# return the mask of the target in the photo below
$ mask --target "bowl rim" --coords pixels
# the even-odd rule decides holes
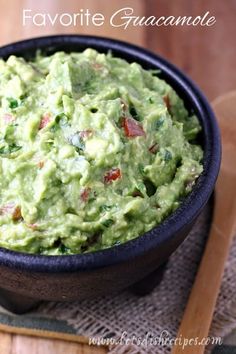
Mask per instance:
[[[220,166],[221,154],[221,143],[219,129],[213,112],[206,98],[199,88],[190,78],[174,65],[162,57],[148,50],[141,47],[124,41],[103,37],[87,35],[78,35],[66,34],[64,35],[58,35],[38,37],[16,42],[4,46],[0,48],[0,57],[7,57],[13,53],[42,48],[46,48],[51,46],[79,44],[85,47],[93,47],[104,52],[111,50],[125,55],[129,57],[136,57],[138,60],[146,62],[149,66],[157,67],[163,72],[184,91],[194,106],[202,120],[201,123],[206,131],[204,154],[204,170],[198,179],[191,192],[183,201],[179,207],[160,224],[144,234],[122,244],[102,250],[82,254],[53,256],[33,254],[15,251],[0,247],[0,265],[27,271],[53,273],[83,271],[96,269],[113,265],[123,262],[127,262],[170,240],[188,224],[192,223],[208,200],[213,190],[216,181]]]

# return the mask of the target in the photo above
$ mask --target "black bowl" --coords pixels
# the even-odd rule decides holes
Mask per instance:
[[[179,208],[158,226],[141,236],[124,244],[100,251],[80,255],[58,256],[51,256],[31,255],[0,248],[0,280],[1,288],[0,297],[3,305],[17,312],[22,312],[40,300],[49,300],[62,301],[79,300],[116,292],[133,285],[146,277],[149,288],[152,283],[150,274],[154,274],[155,270],[165,263],[174,250],[182,243],[192,227],[197,217],[212,194],[218,173],[220,164],[221,148],[219,130],[213,113],[206,99],[196,85],[178,69],[162,58],[142,48],[121,41],[91,36],[67,35],[59,35],[32,39],[19,42],[0,48],[0,57],[6,58],[12,54],[29,58],[35,55],[36,50],[40,49],[47,54],[60,50],[68,52],[75,51],[81,51],[88,47],[92,47],[100,52],[106,52],[111,50],[114,55],[125,59],[130,62],[136,61],[147,69],[160,69],[162,78],[170,84],[184,100],[186,107],[197,115],[202,126],[201,141],[204,151],[204,170],[190,194],[184,200]]]

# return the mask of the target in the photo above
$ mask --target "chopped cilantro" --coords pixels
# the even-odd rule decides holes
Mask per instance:
[[[141,192],[141,194],[145,194],[146,190],[145,184],[143,182],[139,182],[137,185],[137,190]]]
[[[60,124],[60,126],[62,126],[67,125],[68,121],[68,117],[65,113],[61,113],[57,115],[55,119],[55,123]]]
[[[138,170],[142,176],[143,175],[145,174],[144,171],[144,166],[143,165],[139,163],[138,166]]]
[[[107,228],[111,226],[114,222],[112,219],[109,219],[105,220],[102,224],[103,226]]]
[[[170,161],[172,158],[172,153],[168,150],[166,149],[164,153],[164,157],[163,155],[165,161]]]
[[[60,127],[64,127],[64,126],[68,125],[68,120],[69,120],[67,115],[65,113],[62,113],[58,114],[55,118],[55,120],[53,126],[49,129],[53,132],[54,132],[58,131]]]
[[[0,147],[0,154],[10,154],[17,151],[21,149],[21,147],[13,143],[12,144],[8,144],[10,145]]]
[[[69,249],[63,244],[61,244],[59,248],[59,250],[61,254],[65,254],[68,253]]]
[[[157,130],[162,126],[164,122],[164,118],[162,117],[160,117],[156,122],[156,130]]]
[[[101,213],[102,212],[103,212],[111,210],[113,206],[111,205],[101,205],[99,209]]]
[[[10,109],[14,109],[18,107],[18,101],[17,100],[12,98],[8,98],[9,103],[9,107]]]

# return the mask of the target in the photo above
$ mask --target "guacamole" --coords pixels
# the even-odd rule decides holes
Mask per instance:
[[[90,48],[81,53],[71,53],[57,52],[49,57],[38,53],[32,61],[11,55],[7,61],[0,60],[0,246],[13,250],[47,255],[75,254],[104,249],[128,241],[144,233],[160,223],[179,206],[182,200],[191,190],[197,178],[203,170],[202,163],[203,151],[196,141],[200,126],[196,116],[188,114],[183,102],[169,85],[158,77],[158,72],[144,70],[138,63],[131,63],[108,54],[101,54]]]

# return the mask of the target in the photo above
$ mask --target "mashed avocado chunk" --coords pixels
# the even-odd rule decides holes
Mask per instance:
[[[38,54],[32,62],[12,55],[6,61],[0,59],[0,246],[17,251],[49,255],[74,254],[88,252],[106,248],[131,240],[156,226],[179,206],[182,200],[191,190],[197,178],[203,170],[202,163],[203,151],[196,141],[200,126],[195,115],[189,115],[181,99],[171,87],[153,72],[145,70],[137,63],[129,63],[110,54],[101,54],[92,49],[88,49],[81,53],[70,53],[58,52],[50,56]]]

